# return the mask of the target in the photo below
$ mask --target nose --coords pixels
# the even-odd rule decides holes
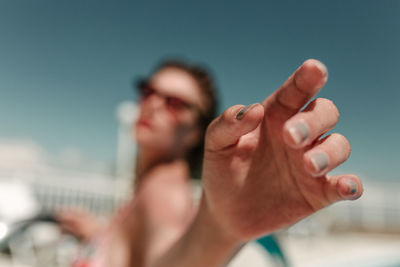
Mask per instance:
[[[165,101],[163,97],[156,94],[154,94],[150,96],[142,102],[142,109],[149,115],[158,110],[164,107],[164,102]]]

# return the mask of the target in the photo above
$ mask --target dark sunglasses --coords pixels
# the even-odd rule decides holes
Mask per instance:
[[[175,113],[186,109],[189,110],[194,110],[200,114],[201,115],[202,113],[200,108],[193,104],[187,102],[187,101],[183,100],[178,97],[168,95],[161,93],[154,88],[146,79],[141,79],[137,81],[136,86],[135,86],[138,92],[139,96],[139,100],[142,101],[148,99],[150,96],[155,95],[164,99],[166,106],[170,111]]]

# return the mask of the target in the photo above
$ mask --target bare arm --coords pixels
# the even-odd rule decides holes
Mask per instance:
[[[208,212],[206,208],[202,202],[200,210],[192,224],[181,238],[163,255],[150,264],[151,267],[165,267],[169,266],[180,267],[184,267],[188,266],[195,267],[201,267],[208,266],[212,267],[217,266],[225,266],[237,251],[241,248],[244,243],[225,233],[225,232],[218,224]]]
[[[139,235],[143,236],[142,244],[138,244],[137,235],[132,236],[134,245],[142,247],[142,253],[145,267],[149,265],[156,259],[160,258],[181,237],[193,220],[194,211],[186,169],[179,163],[177,164],[169,164],[155,168],[146,179],[137,196],[138,202],[138,207],[141,211],[140,217],[143,220]],[[130,265],[137,267],[142,265],[134,262]]]
[[[63,230],[71,234],[84,241],[89,241],[94,238],[105,230],[107,223],[103,221],[91,214],[83,210],[73,209],[67,209],[59,212],[56,216],[59,221],[61,226]]]

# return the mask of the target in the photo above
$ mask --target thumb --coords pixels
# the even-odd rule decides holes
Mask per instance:
[[[240,137],[256,129],[264,117],[264,108],[259,102],[248,106],[236,105],[227,109],[209,125],[205,139],[205,151],[216,151],[224,149],[237,143]]]

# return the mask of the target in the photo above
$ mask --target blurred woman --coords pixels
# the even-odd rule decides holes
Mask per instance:
[[[182,61],[165,61],[158,66],[149,78],[138,81],[137,86],[139,94],[140,114],[134,128],[134,135],[139,148],[137,157],[136,176],[133,198],[118,213],[107,227],[103,227],[91,216],[85,213],[67,212],[60,215],[60,219],[65,229],[86,240],[97,238],[97,245],[90,261],[84,260],[77,261],[76,266],[145,266],[148,259],[156,258],[167,250],[182,234],[190,223],[195,213],[190,187],[190,177],[199,176],[205,131],[208,125],[216,115],[217,103],[214,84],[210,75],[203,67],[186,63]]]

